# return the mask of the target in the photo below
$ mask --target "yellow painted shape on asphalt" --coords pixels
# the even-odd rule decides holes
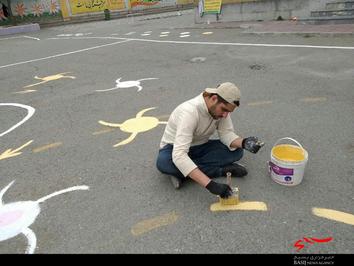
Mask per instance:
[[[62,145],[62,142],[58,142],[50,144],[49,144],[33,149],[33,153],[36,153],[41,152],[45,150],[52,149],[50,148],[55,148]]]
[[[25,94],[37,91],[38,90],[26,90],[22,91],[14,92],[16,94]]]
[[[174,212],[172,212],[150,219],[144,220],[134,225],[131,230],[131,233],[135,236],[141,235],[159,227],[166,226],[172,224],[176,222],[179,216]]]
[[[93,132],[92,135],[97,135],[106,133],[110,132],[114,130],[113,128],[107,128],[109,129],[104,129],[99,131]]]
[[[272,103],[272,101],[260,101],[256,102],[251,102],[246,105],[252,106],[267,105]]]
[[[347,213],[331,209],[319,208],[315,207],[313,208],[312,209],[312,213],[317,216],[332,220],[348,224],[353,225],[354,225],[354,215],[352,214]]]
[[[244,202],[240,202],[236,205],[223,205],[219,202],[215,203],[210,206],[210,210],[213,211],[236,211],[240,210],[247,211],[267,211],[267,206],[264,202],[250,201],[246,201]]]
[[[13,150],[11,149],[6,150],[6,151],[1,154],[0,155],[0,160],[1,160],[12,157],[17,156],[23,153],[19,151],[23,149],[23,148],[27,146],[33,142],[33,140],[31,140],[29,141],[23,145],[18,148]]]
[[[128,144],[129,143],[133,140],[134,140],[138,133],[144,132],[152,129],[158,125],[159,124],[167,124],[167,122],[165,121],[160,121],[155,117],[147,116],[143,116],[144,113],[148,111],[156,108],[157,107],[153,107],[145,109],[144,109],[137,113],[136,117],[127,120],[123,123],[122,124],[106,122],[101,120],[97,122],[103,125],[116,128],[118,127],[124,132],[131,133],[131,135],[126,139],[114,145],[113,147],[116,147]]]
[[[322,102],[327,101],[327,98],[325,97],[306,97],[308,98],[304,98],[300,99],[300,101],[307,102]]]
[[[38,80],[42,80],[43,81],[34,84],[28,85],[22,88],[26,88],[36,86],[47,82],[56,80],[64,78],[74,79],[77,77],[73,76],[66,76],[64,75],[72,72],[63,72],[65,73],[61,73],[49,76],[44,77],[42,78],[37,76],[33,77]]]

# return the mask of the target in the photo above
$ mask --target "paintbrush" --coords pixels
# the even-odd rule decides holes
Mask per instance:
[[[237,187],[232,188],[231,183],[231,173],[229,172],[227,172],[226,177],[228,186],[230,186],[232,190],[232,195],[227,198],[221,198],[220,196],[220,204],[223,205],[237,205],[239,202],[239,191]]]

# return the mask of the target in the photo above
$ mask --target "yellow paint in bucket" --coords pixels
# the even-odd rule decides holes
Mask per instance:
[[[293,162],[299,162],[304,160],[305,159],[305,155],[303,149],[300,148],[300,147],[288,144],[281,144],[274,147],[273,146],[272,152],[273,156],[279,160]]]
[[[269,172],[271,177],[276,183],[281,184],[287,186],[294,186],[300,184],[303,178],[305,167],[307,163],[308,159],[308,154],[306,150],[302,147],[300,143],[293,139],[288,137],[286,137],[278,140],[273,147],[271,151],[271,160],[268,162],[269,166]],[[298,145],[298,146],[287,144],[278,144],[284,140],[290,140]]]

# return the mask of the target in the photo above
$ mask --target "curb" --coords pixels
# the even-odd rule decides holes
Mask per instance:
[[[32,32],[39,31],[40,29],[40,27],[38,23],[33,23],[35,24],[28,24],[16,26],[6,27],[0,27],[0,36],[7,35],[22,33]]]

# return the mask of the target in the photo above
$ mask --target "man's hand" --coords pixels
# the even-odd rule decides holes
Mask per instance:
[[[260,142],[257,137],[252,136],[250,137],[244,138],[242,142],[242,148],[247,150],[253,153],[257,153],[259,150],[264,144],[264,142]]]
[[[212,193],[218,195],[222,198],[226,198],[232,195],[232,189],[227,184],[217,183],[211,180],[207,185],[206,188],[207,189]]]

